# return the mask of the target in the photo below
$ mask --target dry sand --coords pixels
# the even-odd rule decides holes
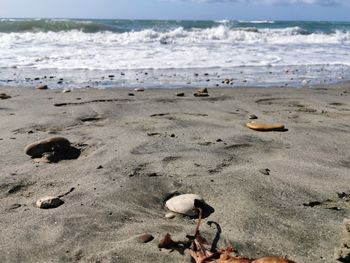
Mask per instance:
[[[202,233],[211,243],[217,233],[217,228],[208,226],[207,221],[215,221],[221,229],[218,247],[233,245],[241,255],[252,257],[271,255],[287,256],[298,263],[319,262],[334,262],[334,249],[340,246],[341,222],[349,216],[350,203],[347,197],[350,191],[350,84],[313,89],[274,88],[209,89],[210,98],[197,98],[192,95],[194,91],[185,89],[186,97],[175,97],[175,93],[182,90],[147,90],[128,97],[129,89],[77,89],[67,94],[57,90],[35,90],[9,87],[0,89],[13,98],[0,100],[0,168],[0,262],[191,262],[188,254],[171,253],[157,248],[158,241],[168,232],[176,239],[183,239],[194,230],[196,220],[180,216],[173,219],[165,219],[164,199],[171,191],[200,194],[215,211],[202,223]],[[77,159],[63,160],[57,163],[36,163],[22,151],[27,144],[54,135],[67,137],[81,153]],[[257,132],[244,127],[250,114],[258,115],[260,121],[285,123],[288,132]],[[35,207],[36,199],[63,194],[75,188],[61,199],[66,203],[57,208],[45,210]],[[138,243],[138,235],[151,233],[156,239],[146,244]],[[270,168],[269,176],[258,170]]]

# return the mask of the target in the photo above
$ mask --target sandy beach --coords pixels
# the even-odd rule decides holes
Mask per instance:
[[[337,262],[334,257],[335,250],[341,246],[342,219],[349,218],[350,198],[350,83],[339,85],[309,88],[209,88],[209,97],[193,97],[194,89],[147,89],[143,92],[136,92],[131,89],[75,89],[67,93],[57,90],[42,90],[13,87],[0,87],[0,93],[5,93],[12,97],[0,101],[0,200],[0,262],[192,262],[189,254],[157,249],[158,242],[167,232],[179,241],[192,232],[197,220],[179,215],[172,219],[165,218],[164,200],[173,192],[200,194],[215,211],[202,223],[201,234],[211,243],[219,232],[218,247],[233,246],[241,255],[253,258],[271,255],[285,256],[299,263],[328,263]],[[51,136],[62,136],[68,139],[77,151],[75,155],[53,163],[38,163],[24,153],[25,145]],[[252,113],[259,118],[255,121],[284,123],[287,131],[259,132],[245,127]],[[61,195],[64,204],[54,209],[40,209],[34,205],[40,197]],[[144,233],[154,235],[154,240],[148,243],[140,243],[137,238]],[[176,92],[185,92],[185,97],[176,97]]]

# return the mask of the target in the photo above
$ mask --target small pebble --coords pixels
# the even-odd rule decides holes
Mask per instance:
[[[253,115],[249,115],[249,119],[258,119],[258,117],[256,115],[252,114]]]
[[[193,94],[193,96],[198,97],[207,97],[210,95],[207,93],[201,93],[197,92]]]
[[[267,169],[260,169],[259,172],[265,175],[270,175],[270,169],[266,168]]]
[[[158,173],[154,172],[150,173],[148,173],[147,176],[150,177],[156,177],[160,176]]]
[[[48,86],[46,85],[40,85],[35,88],[39,90],[44,90],[48,89]]]
[[[171,219],[175,218],[176,214],[172,212],[168,212],[170,213],[166,213],[165,218]]]
[[[56,208],[63,204],[64,202],[58,197],[44,197],[37,200],[36,205],[38,208],[45,209],[49,209]]]
[[[204,88],[199,90],[193,94],[195,97],[207,97],[209,96],[207,88]]]
[[[184,92],[179,92],[175,94],[177,95],[176,96],[182,97],[186,95],[185,94]]]
[[[141,243],[147,243],[153,240],[155,238],[150,234],[144,234],[138,237],[138,241]]]
[[[208,93],[208,89],[206,88],[202,88],[204,89],[199,89],[198,92],[203,93]]]
[[[63,137],[57,137],[52,137],[45,139],[37,141],[26,146],[24,150],[27,155],[34,157],[42,157],[44,153],[52,152],[54,151],[58,151],[62,152],[66,151],[70,148],[70,144],[69,140]]]
[[[6,94],[7,93],[0,93],[0,99],[2,99],[2,100],[11,98],[11,96]]]

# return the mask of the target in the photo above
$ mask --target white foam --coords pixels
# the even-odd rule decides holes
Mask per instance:
[[[331,34],[308,34],[298,27],[294,27],[282,29],[230,28],[223,25],[214,28],[198,29],[189,31],[180,27],[164,32],[160,32],[150,29],[139,31],[123,33],[102,32],[96,33],[84,33],[80,31],[54,32],[0,33],[0,67],[23,67],[73,69],[129,69],[152,68],[156,69],[173,68],[190,68],[219,67],[226,68],[244,66],[306,65],[350,65],[350,32],[337,31]]]

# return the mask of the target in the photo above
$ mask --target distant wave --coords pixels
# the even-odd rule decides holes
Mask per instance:
[[[76,30],[81,31],[87,33],[95,33],[103,31],[122,32],[117,26],[102,23],[97,20],[81,20],[59,19],[0,19],[0,32],[5,33],[10,33],[37,32],[55,32]]]
[[[252,31],[269,30],[289,30],[289,28],[300,28],[298,34],[316,34],[323,33],[330,34],[335,33],[338,29],[345,32],[350,31],[350,22],[321,22],[299,21],[283,21],[261,20],[253,20],[249,21],[241,20],[228,20],[228,19],[213,21],[162,20],[119,20],[79,19],[43,19],[37,18],[35,19],[0,19],[0,33],[37,33],[79,31],[85,33],[99,33],[103,32],[124,33],[142,32],[149,30],[154,31],[155,34],[168,33],[179,28],[181,28],[188,32],[193,32],[198,29],[204,31],[223,31],[217,26],[225,26],[225,31],[230,30]]]
[[[238,22],[244,24],[273,24],[276,22],[272,20],[254,20],[256,21],[252,20],[254,21],[239,20]]]
[[[223,20],[215,20],[214,22],[222,24],[226,24],[232,21],[225,19]]]

